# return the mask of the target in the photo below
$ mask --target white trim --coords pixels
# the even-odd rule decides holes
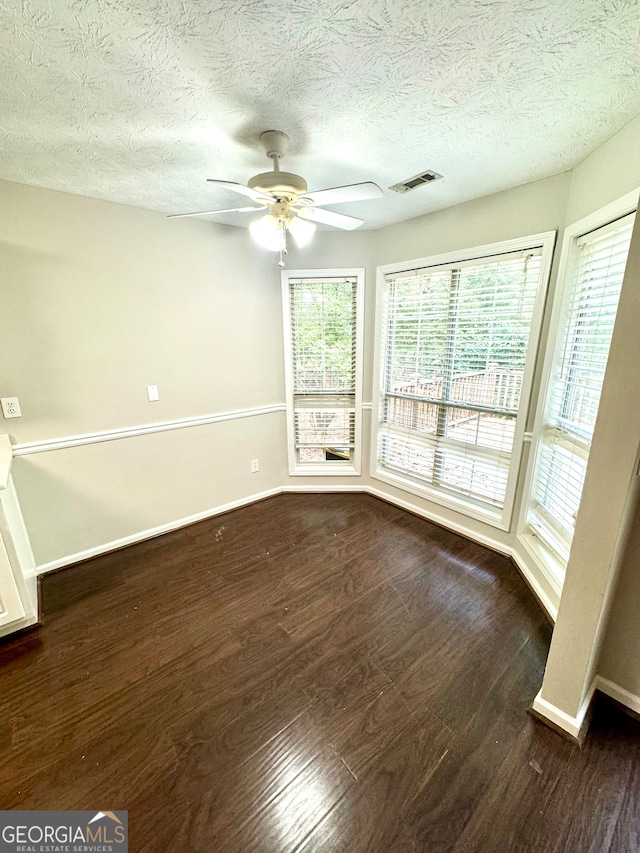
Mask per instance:
[[[281,493],[282,487],[275,487],[198,513],[114,540],[92,548],[40,565],[36,566],[36,574],[40,575],[61,568],[161,535],[192,524]]]
[[[409,476],[406,477],[399,473],[395,475],[391,470],[382,469],[371,472],[371,478],[387,484],[415,496],[453,510],[457,512],[506,532],[510,528],[502,523],[500,510],[489,505],[484,506],[480,504],[476,506],[471,500],[465,501],[447,493],[433,489],[427,484],[416,483],[412,484]]]
[[[0,626],[0,638],[17,632],[34,625],[38,624],[38,617],[34,615],[30,615],[7,625]]]
[[[362,485],[353,485],[349,484],[339,485],[316,484],[312,483],[301,485],[287,485],[282,487],[281,491],[284,493],[344,493],[348,492],[353,493],[369,493],[369,487]]]
[[[308,269],[282,270],[281,277],[285,379],[287,422],[287,440],[289,476],[327,476],[362,475],[362,410],[371,405],[362,402],[364,348],[365,268],[355,268]],[[295,416],[293,402],[294,391],[289,282],[295,279],[315,279],[320,280],[333,278],[356,278],[356,286],[355,351],[356,355],[355,378],[355,412],[353,461],[340,467],[340,463],[319,463],[315,465],[299,464],[296,457],[295,442]]]
[[[0,490],[5,490],[8,486],[10,479],[12,460],[12,446],[8,435],[4,434],[0,434]]]
[[[556,584],[550,582],[548,574],[542,570],[538,562],[534,561],[532,566],[525,557],[530,556],[529,550],[524,554],[518,550],[517,545],[510,549],[510,555],[526,582],[551,621],[555,624],[557,617],[560,599],[561,591]]]
[[[357,470],[348,462],[337,461],[327,462],[333,466],[331,469],[322,467],[322,470],[317,470],[321,463],[312,464],[314,463],[298,464],[294,471],[289,471],[289,476],[294,477],[300,477],[309,476],[313,477],[320,476],[361,476],[361,471]]]
[[[553,591],[559,602],[562,591],[563,581],[562,568],[559,563],[555,561],[553,555],[548,552],[540,540],[532,533],[520,533],[516,535],[516,546],[520,545],[524,552],[534,563],[537,569],[548,585]]]
[[[598,681],[594,678],[576,715],[571,716],[543,698],[540,691],[536,696],[533,703],[533,710],[538,714],[564,731],[573,738],[579,741],[583,739],[588,722],[587,717]]]
[[[24,443],[13,445],[13,457],[75,447],[167,431],[193,427],[250,417],[285,411],[286,407],[284,403],[279,403],[261,407],[234,410],[201,416],[117,429]]]
[[[377,267],[383,276],[390,274],[416,270],[421,268],[471,260],[480,260],[485,257],[519,251],[539,246],[544,248],[545,242],[551,238],[555,238],[556,231],[548,231],[519,238],[457,250],[445,253],[402,262],[397,262]]]
[[[627,707],[635,713],[640,715],[640,696],[634,694],[610,680],[598,675],[596,678],[596,686],[598,690]]]
[[[580,236],[595,230],[636,210],[640,199],[640,187],[572,224],[567,227],[563,233],[558,270],[553,294],[549,324],[544,352],[539,355],[542,362],[540,383],[536,401],[534,422],[531,434],[531,446],[522,491],[521,506],[516,531],[519,540],[527,547],[523,538],[528,532],[537,463],[540,452],[541,440],[548,414],[551,378],[558,354],[557,346],[564,305],[564,298],[567,286],[567,273],[574,243]],[[545,567],[540,555],[528,548],[527,549],[542,571]],[[566,567],[557,561],[558,572],[563,576]],[[549,552],[549,562],[554,562],[554,556]],[[559,581],[561,589],[565,578],[561,577]]]
[[[416,495],[456,510],[505,531],[511,530],[513,513],[524,445],[530,439],[525,427],[530,405],[537,358],[556,236],[556,231],[548,231],[511,240],[499,242],[415,260],[377,267],[373,371],[374,382],[373,411],[371,426],[370,476],[396,486]],[[461,495],[459,505],[454,504],[449,494],[417,484],[412,489],[410,481],[400,477],[402,485],[389,479],[393,474],[380,466],[378,458],[379,427],[382,421],[382,403],[385,386],[385,345],[383,339],[386,322],[387,274],[498,255],[541,247],[540,282],[533,309],[521,393],[519,411],[516,422],[503,509],[492,511],[490,506],[483,510],[481,504],[467,503]]]
[[[36,575],[40,575],[81,562],[124,547],[141,542],[232,510],[283,493],[298,493],[369,492],[366,486],[310,484],[312,485],[289,485],[282,487],[277,487],[236,500],[153,528],[147,529],[59,559],[38,565],[35,570]]]

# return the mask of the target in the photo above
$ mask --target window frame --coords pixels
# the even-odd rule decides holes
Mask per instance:
[[[377,285],[373,373],[374,379],[372,408],[370,474],[372,478],[505,531],[511,530],[514,506],[523,450],[527,437],[525,431],[531,400],[532,389],[556,234],[555,230],[523,237],[381,266],[377,267]],[[534,303],[522,383],[519,412],[515,420],[515,428],[504,505],[499,508],[434,488],[426,483],[419,483],[408,476],[391,472],[383,467],[379,458],[379,441],[384,412],[385,385],[388,284],[386,276],[422,268],[466,263],[512,252],[524,251],[534,248],[541,248],[540,284]]]
[[[287,448],[289,476],[360,476],[362,472],[362,436],[364,329],[365,268],[332,268],[330,269],[288,269],[281,272],[283,319],[286,414],[287,424]],[[327,461],[312,463],[300,463],[297,458],[295,442],[294,371],[291,314],[290,283],[292,279],[314,279],[320,281],[341,278],[356,278],[355,315],[355,387],[354,410],[354,447],[351,461]]]
[[[536,474],[545,426],[549,418],[551,384],[554,370],[561,356],[560,351],[562,343],[559,339],[565,317],[572,307],[566,303],[567,292],[571,285],[571,272],[575,249],[580,238],[636,211],[636,228],[638,224],[638,209],[640,202],[640,189],[636,189],[568,226],[563,231],[558,268],[554,291],[550,295],[553,301],[544,351],[541,355],[542,365],[534,421],[531,434],[531,444],[522,493],[522,498],[517,529],[517,540],[558,595],[561,595],[568,558],[564,563],[557,553],[530,530],[530,518],[535,497]],[[563,548],[559,536],[558,547]]]

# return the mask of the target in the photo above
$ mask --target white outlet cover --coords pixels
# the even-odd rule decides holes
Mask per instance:
[[[17,397],[8,397],[6,398],[1,398],[0,403],[2,407],[3,414],[5,419],[16,418],[21,417],[21,412],[18,399]]]
[[[147,388],[148,399],[150,402],[159,400],[159,391],[157,385],[148,385]]]
[[[255,473],[259,472],[259,459],[256,458],[251,460],[251,473]]]

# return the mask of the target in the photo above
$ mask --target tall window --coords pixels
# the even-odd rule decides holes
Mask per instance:
[[[296,474],[338,474],[359,473],[360,462],[361,402],[361,304],[363,276],[362,270],[282,272],[287,374],[287,390],[290,472]]]
[[[634,217],[631,213],[594,230],[570,236],[553,358],[541,423],[537,426],[530,502],[526,522],[526,531],[545,551],[551,565],[561,575],[568,559],[581,497],[630,241]]]
[[[475,250],[470,257],[430,259],[411,271],[388,271],[384,278],[385,311],[382,326],[382,391],[378,413],[376,476],[428,494],[440,502],[449,503],[508,527],[511,499],[515,485],[513,459],[519,460],[530,382],[553,235],[539,235],[528,240]]]

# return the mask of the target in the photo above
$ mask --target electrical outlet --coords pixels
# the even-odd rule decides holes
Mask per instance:
[[[259,472],[259,459],[257,458],[251,460],[251,473],[255,473]]]
[[[21,412],[18,399],[17,397],[9,397],[5,398],[1,398],[0,403],[2,407],[3,414],[5,419],[21,417]]]

